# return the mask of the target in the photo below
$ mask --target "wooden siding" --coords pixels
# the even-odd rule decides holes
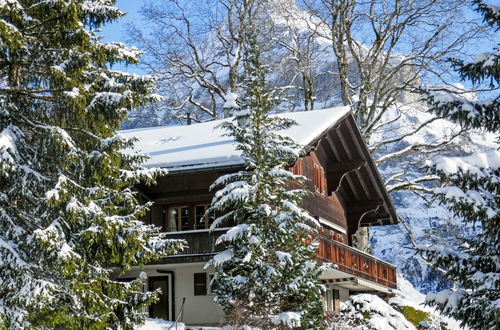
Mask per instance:
[[[313,216],[322,218],[347,230],[347,222],[345,214],[345,209],[338,197],[336,193],[328,195],[327,188],[327,178],[325,172],[326,161],[320,153],[313,151],[308,155],[300,159],[300,165],[301,173],[296,173],[304,176],[308,179],[303,187],[295,183],[290,186],[293,188],[305,188],[312,193],[305,196],[301,206]],[[319,183],[317,175],[315,177],[315,172],[324,174],[319,177]]]
[[[211,170],[203,172],[187,173],[182,174],[178,173],[168,175],[157,179],[157,184],[153,186],[138,186],[138,190],[150,199],[160,204],[176,204],[180,205],[184,203],[188,203],[201,201],[210,201],[214,193],[209,191],[209,188],[217,178],[226,173]]]
[[[339,201],[334,197],[330,197],[317,193],[313,193],[308,196],[305,196],[302,203],[302,207],[306,210],[313,216],[320,217],[333,223],[347,230],[347,226],[346,219],[344,213],[344,209]]]
[[[158,179],[157,185],[153,186],[140,186],[139,189],[149,199],[153,201],[156,208],[162,208],[164,213],[168,207],[201,204],[210,204],[212,198],[214,193],[209,191],[210,185],[220,176],[227,173],[215,171],[205,171],[207,172],[176,174],[172,174]],[[336,193],[327,196],[327,191],[322,191],[316,188],[313,181],[315,169],[319,168],[324,172],[325,161],[318,157],[315,152],[311,152],[308,156],[302,158],[300,166],[301,174],[308,178],[304,187],[312,193],[305,197],[301,206],[313,216],[322,218],[347,230],[347,220],[344,206]],[[321,178],[323,181],[323,187],[327,187],[326,175]],[[291,184],[291,188],[303,188],[303,186],[296,184]],[[146,216],[146,222],[151,223],[151,216]],[[191,218],[190,223],[194,222]]]

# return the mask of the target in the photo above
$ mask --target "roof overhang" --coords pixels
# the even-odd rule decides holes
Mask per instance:
[[[390,197],[386,190],[377,168],[372,159],[361,134],[351,113],[349,113],[327,130],[313,142],[316,152],[324,154],[327,164],[325,170],[327,176],[328,194],[336,193],[346,206],[349,228],[352,234],[361,226],[384,225],[398,223],[398,219]]]
[[[203,170],[207,168],[211,169],[236,165],[243,165],[243,160],[240,151],[236,150],[234,140],[230,137],[223,135],[227,133],[219,126],[222,122],[232,120],[232,117],[227,119],[210,121],[193,125],[153,127],[121,131],[120,134],[128,138],[137,138],[133,150],[126,150],[126,152],[137,151],[149,155],[150,159],[145,162],[144,166],[165,168],[173,172]],[[295,139],[299,144],[308,145],[329,128],[347,115],[350,111],[349,107],[337,107],[328,109],[303,112],[282,113],[273,115],[295,120],[298,124],[280,132]]]

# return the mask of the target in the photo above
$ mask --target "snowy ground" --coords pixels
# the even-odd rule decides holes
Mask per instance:
[[[157,319],[147,318],[145,324],[137,328],[136,330],[185,330],[185,327],[183,323],[179,323],[175,324],[173,322],[167,321],[161,319]]]
[[[357,319],[355,327],[348,327],[348,329],[365,330],[371,329],[384,330],[400,330],[404,329],[411,330],[416,329],[414,325],[405,318],[399,310],[406,306],[428,313],[427,319],[421,324],[421,328],[430,330],[443,329],[456,330],[460,329],[459,323],[453,320],[443,317],[432,308],[424,305],[425,295],[416,290],[410,282],[398,275],[398,289],[395,296],[387,303],[376,295],[366,294],[353,295],[342,307],[345,316],[339,319],[341,325],[354,325],[347,320]]]
[[[444,317],[437,312],[436,312],[434,308],[424,305],[425,295],[415,289],[411,283],[400,275],[398,275],[398,289],[395,297],[391,298],[389,302],[395,304],[403,306],[411,306],[417,309],[422,310],[431,314],[436,320],[440,320],[446,323],[449,329],[452,330],[464,329],[465,328],[460,328],[459,323],[455,320],[448,318]]]
[[[416,329],[404,316],[393,307],[394,305],[405,306],[410,306],[416,309],[429,313],[431,320],[429,329],[435,329],[431,326],[437,327],[442,322],[447,323],[447,328],[451,330],[456,330],[460,329],[458,322],[441,316],[432,308],[424,305],[425,295],[416,290],[410,282],[398,275],[398,289],[395,296],[389,300],[389,305],[376,295],[364,294],[354,295],[344,306],[344,311],[347,307],[351,316],[357,317],[361,320],[367,320],[368,324],[350,328],[349,329],[363,330],[367,329],[388,330],[394,329],[399,330],[407,329],[410,330]],[[175,324],[172,322],[156,319],[147,319],[145,324],[136,330],[185,330],[185,325],[181,323]],[[220,328],[216,327],[189,327],[189,329],[198,330],[229,330],[229,327]]]

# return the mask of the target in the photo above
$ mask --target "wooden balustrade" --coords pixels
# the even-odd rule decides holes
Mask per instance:
[[[181,239],[186,241],[187,247],[176,255],[171,256],[160,262],[161,263],[178,263],[201,262],[206,262],[215,254],[223,250],[223,246],[218,246],[215,244],[217,239],[226,232],[227,228],[220,228],[222,229],[217,229],[211,232],[208,230],[193,230],[189,231],[167,232],[167,237],[174,239]]]
[[[331,262],[339,266],[337,270],[393,288],[397,288],[396,279],[396,268],[392,265],[340,242],[335,239],[335,233],[326,229],[320,229],[318,235],[319,244],[318,253],[319,260],[325,262]],[[168,237],[186,240],[188,247],[176,256],[167,258],[167,263],[182,262],[193,262],[206,261],[210,259],[212,255],[222,250],[223,246],[216,246],[215,243],[218,237],[224,233],[226,229],[221,229],[211,232],[204,230],[168,233]]]
[[[320,233],[318,237],[319,242],[318,255],[319,259],[324,262],[331,262],[337,265],[339,270],[349,274],[381,284],[391,288],[397,288],[396,277],[396,267],[359,250],[353,248],[347,245],[325,236]]]

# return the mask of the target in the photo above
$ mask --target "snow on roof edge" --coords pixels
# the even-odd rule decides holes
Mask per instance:
[[[232,120],[231,118],[220,120],[212,121],[186,126],[168,126],[141,128],[121,131],[118,133],[128,138],[138,138],[133,150],[149,155],[150,159],[142,166],[149,167],[160,167],[165,168],[172,172],[182,171],[199,170],[210,168],[234,166],[244,164],[240,154],[235,150],[233,140],[222,135],[223,131],[215,127],[223,121]],[[351,113],[350,107],[345,106],[305,112],[293,112],[276,114],[295,120],[298,124],[281,133],[292,137],[299,143],[306,145],[311,144],[326,131],[338,123]]]

